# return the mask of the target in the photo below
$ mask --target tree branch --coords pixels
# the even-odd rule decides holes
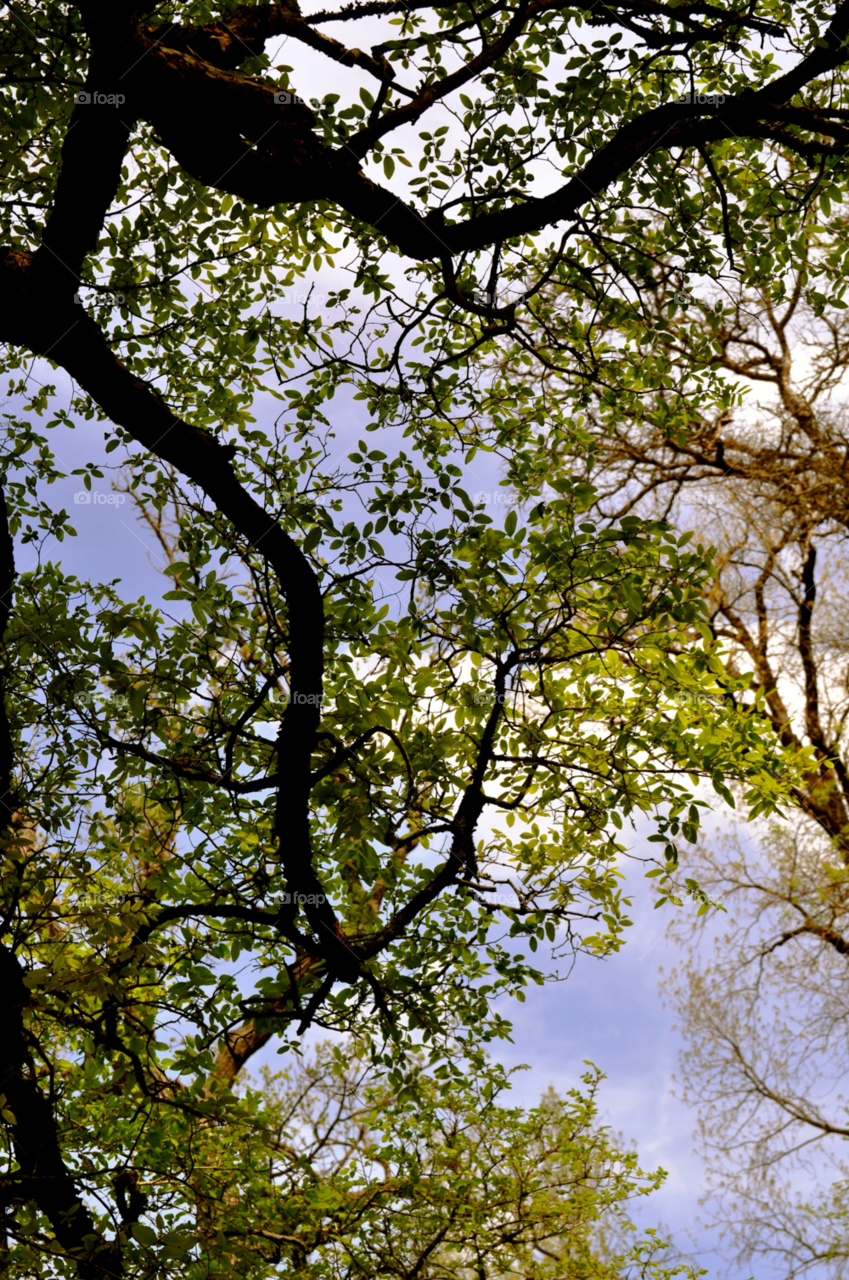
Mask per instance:
[[[98,13],[88,24],[96,54],[114,68],[123,65],[128,111],[150,122],[176,160],[199,181],[263,207],[326,198],[377,229],[405,255],[424,261],[470,251],[538,231],[572,216],[654,150],[693,147],[733,137],[775,139],[795,149],[844,153],[847,147],[829,148],[802,141],[773,127],[782,114],[791,122],[785,102],[807,83],[849,59],[849,49],[843,43],[849,21],[847,3],[841,4],[825,35],[825,46],[816,50],[791,71],[759,89],[714,105],[670,103],[655,107],[624,123],[571,180],[543,199],[530,198],[500,211],[449,224],[438,207],[423,217],[391,191],[370,181],[359,169],[357,157],[388,131],[419,118],[428,107],[507,51],[530,18],[553,6],[545,0],[521,8],[500,37],[462,68],[423,90],[411,103],[388,112],[339,150],[325,146],[313,132],[313,113],[299,103],[277,104],[276,87],[217,67],[190,51],[191,40],[174,40],[187,46],[183,52],[154,41],[153,28],[133,29],[110,18],[101,5],[83,6]],[[828,121],[822,112],[793,107],[792,124],[819,133]],[[288,8],[273,5],[278,22],[299,22]]]
[[[0,1088],[15,1119],[10,1126],[15,1158],[20,1169],[9,1179],[0,1179],[0,1191],[6,1199],[33,1200],[50,1222],[60,1247],[76,1262],[79,1280],[118,1280],[124,1273],[119,1243],[106,1241],[98,1230],[62,1156],[53,1110],[37,1085],[34,1063],[28,1049],[22,1013],[32,1002],[20,964],[10,950],[0,944]]]

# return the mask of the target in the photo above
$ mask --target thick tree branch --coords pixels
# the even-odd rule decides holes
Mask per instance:
[[[212,1069],[205,1083],[205,1092],[208,1096],[223,1088],[229,1088],[249,1059],[268,1043],[278,1029],[281,1019],[291,1021],[303,1013],[299,1001],[299,988],[322,970],[322,961],[300,949],[295,964],[289,969],[291,989],[269,1005],[262,1018],[255,1017],[228,1032],[223,1038]]]
[[[146,448],[195,483],[275,572],[288,607],[291,698],[281,719],[276,746],[279,780],[275,813],[275,829],[288,888],[307,897],[306,915],[342,973],[351,971],[350,951],[312,865],[309,822],[310,766],[320,714],[324,655],[324,616],[320,586],[308,559],[277,523],[240,484],[233,467],[233,447],[175,417],[155,391],[126,370],[111,351],[97,325],[72,300],[34,272],[32,255],[9,250],[0,256],[0,290],[8,308],[0,319],[0,340],[23,346],[62,365],[112,420]],[[281,924],[292,928],[297,907],[281,908]]]
[[[6,651],[6,634],[12,609],[13,588],[16,575],[13,542],[9,528],[5,492],[0,482],[0,835],[5,834],[17,807],[16,802],[13,775],[15,761],[13,736],[6,701],[6,693],[8,677],[8,659]]]
[[[55,1119],[50,1105],[39,1088],[24,1029],[23,1013],[30,1003],[30,993],[24,982],[24,972],[12,952],[0,945],[0,1090],[16,1120],[10,1127],[18,1169],[9,1180],[0,1179],[0,1194],[7,1200],[33,1200],[49,1220],[61,1248],[76,1261],[79,1280],[116,1280],[124,1274],[119,1244],[103,1239],[78,1191],[75,1181],[62,1156]]]
[[[244,795],[274,788],[280,785],[280,775],[276,774],[263,778],[247,781],[239,781],[227,776],[220,776],[201,767],[150,750],[138,744],[121,740],[108,733],[99,733],[99,740],[105,745],[120,754],[131,755],[148,763],[153,764],[179,778],[189,781],[202,782],[225,790],[235,795]]]
[[[816,666],[814,660],[811,630],[813,612],[816,599],[816,584],[815,575],[817,552],[816,546],[812,543],[808,546],[802,569],[802,598],[799,606],[798,623],[799,651],[804,673],[806,731],[810,741],[821,751],[830,754],[826,744],[819,714],[819,695]]]
[[[507,668],[506,664],[499,664],[494,681],[494,704],[483,729],[471,778],[464,791],[451,824],[452,842],[446,861],[434,874],[429,882],[398,911],[381,931],[368,940],[362,947],[363,957],[369,958],[378,954],[402,934],[417,916],[465,871],[477,875],[477,863],[474,840],[476,827],[486,803],[483,787],[484,776],[492,760],[498,727],[502,717]]]
[[[199,26],[182,26],[175,24],[164,30],[162,26],[146,27],[144,33],[151,41],[182,52],[190,53],[223,70],[235,70],[248,58],[260,55],[267,41],[277,36],[286,35],[296,39],[344,66],[357,66],[382,82],[391,81],[395,76],[394,68],[381,56],[370,56],[359,49],[349,49],[339,41],[315,30],[303,16],[295,0],[287,4],[275,4],[240,7],[228,15],[226,20]]]
[[[817,134],[837,131],[822,112],[782,105],[808,83],[849,60],[849,49],[843,42],[849,17],[846,4],[841,5],[825,35],[825,42],[794,69],[761,89],[714,105],[670,103],[652,109],[625,123],[571,180],[543,199],[531,198],[502,210],[449,225],[438,208],[423,216],[389,190],[370,181],[360,170],[356,159],[387,131],[417,118],[438,99],[505,54],[532,16],[552,6],[542,0],[518,11],[501,36],[464,67],[429,86],[406,106],[388,111],[347,146],[333,151],[312,132],[313,114],[298,102],[277,103],[275,87],[222,68],[220,55],[212,63],[191,51],[199,43],[207,51],[219,49],[224,35],[190,36],[173,28],[156,44],[155,28],[140,29],[112,20],[102,4],[83,6],[96,56],[112,67],[127,66],[120,78],[126,89],[128,112],[149,121],[178,162],[196,179],[219,190],[233,193],[259,206],[327,199],[374,227],[408,257],[427,260],[474,250],[541,230],[575,214],[586,202],[604,191],[655,149],[694,148],[733,137],[775,139],[800,151],[829,152],[821,143],[808,143],[775,127],[781,119]],[[257,7],[239,18],[246,33],[251,21],[258,26],[301,22],[293,7]],[[842,140],[835,150],[842,155],[847,148]],[[171,37],[182,50],[165,45]]]
[[[75,105],[62,147],[61,162],[52,207],[44,228],[35,263],[36,270],[53,276],[66,291],[73,292],[77,285],[85,258],[95,250],[106,212],[113,201],[121,179],[121,170],[134,122],[126,109],[113,103],[97,101],[97,96],[118,96],[121,91],[120,81],[94,58],[83,91],[92,101]]]

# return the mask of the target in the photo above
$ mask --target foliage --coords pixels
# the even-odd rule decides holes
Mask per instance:
[[[219,1273],[250,1276],[282,1273],[316,1277],[409,1276],[512,1277],[645,1275],[664,1280],[687,1269],[666,1265],[651,1232],[638,1242],[627,1218],[630,1203],[657,1188],[664,1174],[642,1174],[633,1153],[618,1150],[596,1119],[597,1071],[585,1075],[585,1090],[560,1098],[551,1092],[531,1111],[505,1107],[499,1097],[507,1081],[491,1069],[450,1087],[411,1061],[404,1094],[369,1083],[372,1071],[351,1046],[325,1045],[310,1060],[279,1073],[264,1072],[263,1089],[243,1088],[232,1128],[239,1141],[222,1145],[217,1125],[182,1114],[165,1128],[142,1120],[128,1098],[105,1097],[79,1128],[78,1157],[87,1149],[95,1162],[104,1155],[97,1131],[134,1130],[135,1165],[127,1196],[146,1188],[144,1220],[125,1229],[125,1251],[137,1274],[206,1275],[196,1247],[219,1257]],[[21,1242],[10,1256],[10,1267],[38,1271],[39,1251]]]
[[[617,863],[628,824],[648,815],[663,849],[658,903],[672,898],[679,839],[698,835],[700,778],[727,799],[736,785],[754,814],[770,814],[809,755],[780,749],[761,704],[725,666],[703,599],[712,556],[658,519],[626,516],[612,528],[586,514],[594,489],[561,458],[578,450],[591,469],[595,450],[582,412],[596,388],[606,410],[639,415],[650,392],[668,390],[670,428],[684,430],[689,409],[661,344],[635,355],[656,255],[672,254],[678,271],[717,271],[741,234],[767,273],[812,205],[837,183],[848,136],[841,113],[849,11],[764,3],[745,12],[559,8],[546,1],[444,9],[392,0],[303,17],[294,5],[31,1],[3,11],[1,332],[8,389],[2,468],[9,529],[19,549],[1,529],[3,657],[0,775],[4,851],[0,1082],[8,1128],[7,1229],[24,1274],[264,1274],[302,1264],[266,1258],[248,1167],[227,1189],[226,1216],[244,1224],[247,1258],[196,1208],[189,1258],[152,1259],[153,1232],[183,1231],[184,1201],[169,1226],[145,1216],[159,1178],[198,1156],[208,1192],[268,1102],[231,1090],[243,1065],[275,1036],[284,1050],[313,1023],[357,1036],[387,1096],[403,1103],[412,1053],[460,1097],[469,1072],[487,1075],[481,1045],[509,1032],[499,999],[545,979],[552,964],[523,952],[616,951],[627,919]],[[74,529],[56,494],[69,469],[87,494],[111,474],[166,557],[165,587],[153,601],[50,558]],[[274,40],[309,47],[343,93],[299,102],[300,69],[272,62]],[[285,1202],[289,1233],[311,1229],[333,1187],[307,1180]],[[518,505],[500,522],[472,483],[475,465],[499,467]],[[375,18],[384,38],[367,53],[324,33]],[[64,442],[84,436],[82,466],[61,463]],[[834,224],[829,269],[838,274],[845,252]],[[415,1123],[437,1124],[425,1089]],[[159,1147],[150,1187],[139,1152]]]
[[[849,945],[846,887],[849,790],[847,786],[846,557],[846,311],[809,283],[828,268],[822,219],[811,218],[786,277],[759,287],[754,263],[741,261],[741,280],[706,282],[658,339],[683,378],[714,360],[726,385],[714,403],[692,398],[687,435],[667,435],[663,394],[638,419],[626,416],[610,430],[601,411],[590,415],[597,456],[597,519],[666,515],[718,544],[707,596],[711,633],[725,645],[729,675],[752,674],[744,699],[762,693],[761,712],[785,742],[810,751],[787,821],[702,839],[688,864],[703,890],[728,908],[721,928],[691,930],[682,919],[673,925],[688,957],[665,981],[684,1035],[682,1095],[698,1109],[700,1144],[708,1165],[711,1222],[724,1233],[741,1266],[757,1262],[783,1278],[811,1273],[843,1276],[846,1271],[844,1109],[835,1096],[845,1078],[845,959]],[[654,305],[664,315],[672,281],[659,269]]]

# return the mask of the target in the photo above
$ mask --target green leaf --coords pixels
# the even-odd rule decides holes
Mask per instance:
[[[144,1246],[150,1248],[154,1247],[158,1242],[158,1238],[157,1233],[144,1223],[140,1222],[136,1222],[131,1225],[130,1230],[133,1238],[139,1243]]]

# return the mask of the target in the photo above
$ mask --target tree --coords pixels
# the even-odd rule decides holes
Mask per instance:
[[[178,1274],[269,1274],[259,1225],[275,1189],[229,1184],[226,1213],[250,1225],[248,1258],[212,1229],[204,1185],[141,1184],[134,1157],[149,1142],[162,1169],[210,1148],[210,1187],[260,1104],[230,1089],[254,1052],[316,1024],[355,1032],[403,1102],[409,1053],[425,1050],[434,1080],[486,1072],[480,1044],[508,1029],[493,1000],[543,977],[516,949],[522,944],[615,951],[624,925],[614,830],[642,812],[656,816],[667,873],[700,820],[690,777],[740,781],[755,813],[771,813],[789,770],[763,717],[740,708],[705,621],[702,594],[711,559],[659,522],[633,517],[608,530],[581,515],[593,494],[576,476],[553,474],[553,500],[541,500],[552,453],[585,438],[570,412],[595,381],[629,410],[666,374],[662,361],[642,361],[638,382],[596,340],[611,284],[649,275],[642,214],[671,208],[662,245],[685,262],[717,263],[750,212],[763,215],[762,253],[778,252],[815,194],[835,186],[847,142],[842,100],[849,10],[605,7],[604,14],[537,3],[435,9],[404,0],[302,16],[293,5],[147,6],[122,3],[16,3],[0,26],[4,71],[2,337],[9,380],[2,538],[3,713],[0,723],[4,858],[0,1076],[8,1133],[9,1273],[149,1274],[153,1233],[187,1253]],[[78,581],[41,551],[73,530],[50,487],[61,474],[50,435],[90,423],[83,493],[114,465],[168,559],[167,589],[157,603],[124,598],[116,584]],[[265,53],[282,36],[351,72],[352,97],[298,101],[299,77]],[[498,453],[529,511],[496,524],[466,491],[475,451]],[[352,282],[294,319],[275,312],[281,289],[339,259]],[[577,372],[571,391],[545,397],[498,373],[504,355]],[[347,395],[363,410],[362,442],[344,464],[333,458],[333,410]],[[323,31],[384,18],[386,38],[365,54]],[[419,173],[402,184],[410,126],[421,123]],[[812,192],[785,163],[789,155],[820,168]],[[544,290],[557,285],[576,301],[572,315],[550,307]],[[34,567],[16,575],[12,540],[39,553]],[[660,693],[687,695],[689,710],[668,716]],[[712,208],[695,186],[706,173],[722,198]],[[582,26],[617,30],[587,47]],[[550,159],[556,188],[534,197]],[[777,75],[764,41],[793,64]],[[377,163],[392,188],[365,175],[364,163]],[[558,244],[546,229],[573,220]]]
[[[608,825],[641,810],[656,812],[667,842],[680,825],[693,838],[699,815],[679,772],[748,773],[753,801],[770,803],[773,746],[754,720],[711,702],[687,730],[670,731],[657,699],[667,685],[715,690],[712,653],[689,642],[703,561],[663,528],[629,526],[612,537],[572,529],[567,502],[540,513],[523,556],[522,533],[482,524],[473,539],[458,530],[452,583],[388,624],[363,594],[359,575],[338,574],[337,608],[353,615],[328,666],[322,734],[312,758],[310,815],[313,859],[305,868],[275,836],[274,813],[263,793],[289,792],[274,770],[281,750],[262,728],[280,715],[266,693],[288,676],[278,630],[284,607],[262,574],[230,583],[207,571],[198,510],[180,528],[190,559],[174,562],[168,581],[195,612],[172,620],[145,602],[123,602],[109,586],[82,586],[53,564],[19,577],[6,634],[7,694],[16,760],[7,844],[3,1091],[14,1159],[5,1192],[20,1211],[8,1224],[11,1274],[36,1275],[60,1249],[88,1276],[153,1266],[147,1247],[158,1229],[164,1249],[185,1252],[188,1227],[201,1271],[251,1273],[242,1252],[205,1228],[210,1201],[244,1224],[257,1275],[276,1262],[261,1233],[280,1199],[268,1161],[263,1197],[237,1163],[238,1204],[217,1191],[250,1127],[268,1128],[255,1100],[227,1093],[243,1064],[275,1034],[287,1045],[312,1023],[371,1036],[374,1062],[402,1103],[428,1113],[406,1081],[405,1050],[424,1042],[438,1088],[456,1090],[469,1069],[487,1077],[479,1042],[507,1032],[495,999],[541,977],[511,939],[615,950],[623,924],[614,839]],[[473,804],[504,811],[508,825],[468,834],[463,820]],[[329,909],[347,955],[342,969],[323,938]],[[498,655],[512,642],[531,667],[516,678]],[[180,1179],[182,1152],[207,1178]],[[298,1198],[283,1198],[286,1217],[298,1214]],[[458,1038],[467,1061],[447,1051]],[[686,657],[666,651],[688,642]]]
[[[686,308],[669,304],[687,282],[659,269],[651,304],[659,321],[651,331],[683,378],[713,362],[724,379],[713,403],[694,396],[687,432],[670,435],[662,392],[649,412],[609,425],[600,413],[590,415],[597,447],[598,506],[608,520],[627,514],[664,515],[717,543],[716,574],[707,594],[713,635],[727,647],[726,667],[736,681],[746,669],[753,674],[746,698],[762,692],[762,712],[785,743],[811,753],[787,820],[753,833],[735,828],[723,839],[702,840],[690,865],[701,886],[729,910],[728,923],[709,940],[680,923],[674,931],[691,944],[687,960],[666,982],[686,1043],[682,1064],[683,1095],[699,1110],[699,1141],[708,1163],[714,1223],[722,1225],[741,1266],[756,1258],[787,1278],[815,1270],[844,1276],[848,1257],[845,1217],[847,1166],[841,1150],[848,1131],[839,1089],[845,1076],[845,958],[849,950],[846,887],[849,799],[845,601],[847,443],[845,393],[847,326],[845,303],[829,298],[818,278],[827,273],[821,223],[812,217],[788,275],[769,289],[755,287],[756,264],[741,258],[738,278],[687,286]]]
[[[626,1216],[631,1202],[657,1188],[664,1175],[641,1173],[634,1154],[617,1148],[595,1117],[599,1072],[587,1072],[584,1089],[561,1098],[551,1091],[531,1111],[505,1107],[500,1097],[506,1081],[471,1076],[446,1090],[421,1070],[421,1061],[411,1063],[408,1089],[417,1089],[415,1110],[393,1090],[374,1084],[368,1057],[358,1059],[355,1047],[323,1044],[311,1059],[278,1073],[264,1072],[263,1104],[244,1128],[238,1159],[221,1163],[219,1143],[213,1143],[207,1159],[166,1164],[161,1175],[175,1188],[207,1180],[205,1231],[224,1237],[235,1268],[255,1269],[258,1254],[272,1264],[288,1257],[297,1274],[338,1277],[389,1276],[530,1277],[541,1280],[549,1276],[601,1277],[644,1274],[666,1278],[692,1271],[682,1266],[666,1267],[652,1233],[636,1244]],[[247,1189],[265,1202],[265,1217],[258,1220]],[[263,1166],[274,1168],[271,1184]]]

